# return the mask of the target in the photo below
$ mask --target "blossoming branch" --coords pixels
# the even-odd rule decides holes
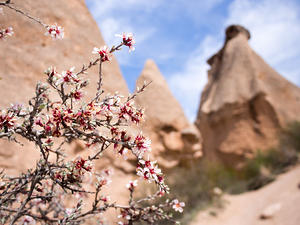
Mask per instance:
[[[40,158],[34,167],[26,172],[15,177],[7,176],[4,171],[0,172],[0,224],[33,224],[37,223],[56,224],[79,224],[90,218],[96,219],[99,223],[104,220],[103,213],[112,207],[119,211],[119,224],[133,224],[139,221],[143,221],[152,224],[160,220],[167,220],[175,222],[166,210],[173,209],[181,213],[185,204],[176,200],[167,200],[164,204],[152,205],[144,207],[140,204],[145,201],[150,201],[169,192],[164,176],[155,161],[150,160],[151,141],[141,133],[136,134],[129,132],[128,128],[138,126],[144,118],[144,110],[134,106],[134,98],[146,88],[150,83],[145,84],[134,93],[126,98],[117,94],[104,96],[104,91],[102,87],[102,64],[110,61],[112,52],[120,50],[122,46],[126,46],[133,52],[135,42],[132,34],[123,33],[119,44],[110,48],[104,46],[99,48],[95,47],[92,52],[98,57],[76,72],[75,67],[70,68],[60,72],[54,67],[48,68],[45,72],[47,83],[37,83],[35,90],[35,96],[29,100],[29,105],[16,104],[0,111],[0,138],[19,143],[18,138],[22,137],[35,144],[40,152]],[[112,171],[108,168],[98,172],[94,166],[96,160],[101,160],[101,156],[107,151],[112,151],[126,159],[129,154],[136,158],[136,174],[140,179],[156,183],[158,190],[156,194],[135,201],[134,196],[138,181],[130,181],[127,186],[129,193],[128,205],[121,205],[111,201],[110,196],[102,193],[103,188],[110,184]],[[42,25],[47,29],[46,33],[55,39],[62,39],[64,35],[62,27],[55,25],[49,26],[12,5],[10,0],[0,4]],[[80,140],[91,150],[88,157],[77,157],[72,160],[67,160],[64,151],[65,144],[75,140]],[[84,89],[90,84],[83,74],[87,73],[90,68],[99,65],[97,93],[92,99],[84,99]],[[84,207],[84,200],[93,199],[91,208]],[[71,197],[74,203],[72,207],[66,204],[65,197]],[[59,101],[52,99],[50,92],[58,95]],[[12,30],[2,31],[3,36],[11,34]]]

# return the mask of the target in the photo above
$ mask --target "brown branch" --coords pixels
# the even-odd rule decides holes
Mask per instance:
[[[39,19],[32,16],[28,13],[21,10],[21,9],[14,7],[10,1],[10,0],[4,3],[0,3],[0,5],[2,5],[12,10],[13,10],[18,13],[38,23],[47,29],[48,25],[44,23]]]

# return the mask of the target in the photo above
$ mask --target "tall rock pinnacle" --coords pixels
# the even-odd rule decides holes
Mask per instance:
[[[152,82],[147,88],[147,89],[138,96],[136,100],[137,104],[145,108],[146,121],[144,122],[143,131],[151,138],[153,153],[163,167],[172,167],[190,159],[201,155],[200,135],[194,125],[190,124],[188,120],[185,116],[182,108],[179,103],[172,94],[163,76],[153,60],[147,60],[144,68],[140,76],[137,81],[137,87],[141,87],[144,82]]]
[[[277,142],[277,134],[280,128],[284,127],[288,122],[300,119],[300,89],[288,81],[275,71],[258,55],[252,50],[248,43],[250,36],[249,31],[241,26],[233,25],[226,28],[226,38],[225,43],[222,49],[207,61],[211,67],[208,73],[208,82],[201,96],[201,102],[196,122],[197,126],[200,130],[204,140],[203,145],[204,154],[211,158],[218,158],[228,163],[239,162],[248,157],[250,157],[259,149],[263,150],[274,146]]]

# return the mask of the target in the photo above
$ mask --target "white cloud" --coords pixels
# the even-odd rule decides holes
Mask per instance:
[[[115,34],[120,34],[123,32],[129,32],[133,33],[135,38],[136,44],[139,47],[156,32],[155,28],[150,28],[135,26],[133,27],[127,18],[120,19],[116,19],[113,17],[106,17],[108,18],[104,18],[98,22],[101,29],[101,31],[108,46],[109,45],[110,46],[118,44],[119,38],[116,37]],[[127,65],[131,63],[130,60],[130,56],[129,56],[127,51],[121,51],[117,53],[118,57],[118,60],[121,65]]]
[[[172,58],[176,53],[176,44],[174,44],[175,39],[171,35],[164,32],[158,33],[158,29],[165,29],[164,25],[165,21],[171,18],[179,19],[181,14],[187,15],[195,22],[199,20],[199,16],[202,16],[224,0],[205,0],[201,1],[195,0],[188,1],[182,0],[163,1],[159,0],[90,0],[86,0],[87,4],[98,24],[102,32],[105,41],[110,46],[116,42],[115,34],[122,32],[131,32],[135,35],[136,39],[137,50],[134,55],[135,61],[139,61],[138,58],[148,58],[154,56],[156,60],[166,61]],[[125,52],[120,52],[117,57],[120,64],[126,66],[132,66],[132,57],[129,57]],[[138,49],[144,49],[144,51],[138,51]],[[149,39],[151,43],[151,48],[149,45]]]
[[[207,21],[208,16],[211,16],[211,13],[214,8],[224,1],[225,0],[173,0],[169,1],[164,1],[164,4],[159,5],[161,6],[165,9],[163,12],[166,16],[167,19],[173,18],[177,18],[181,16],[189,17],[196,24],[204,24],[202,23],[208,24]],[[216,19],[211,17],[210,20],[214,19]]]
[[[103,16],[106,15],[110,15],[113,11],[120,10],[118,11],[127,10],[131,10],[131,11],[143,9],[146,10],[151,10],[155,8],[161,4],[161,0],[150,0],[152,1],[146,0],[87,0],[87,4],[90,5],[90,11],[91,9],[93,15],[99,15]]]
[[[173,75],[168,77],[168,81],[171,89],[175,96],[180,102],[184,109],[186,114],[190,121],[194,121],[195,119],[198,108],[200,101],[200,94],[202,90],[207,82],[207,71],[209,67],[206,62],[209,57],[221,47],[221,41],[216,39],[212,36],[207,36],[196,50],[193,52],[191,54],[184,66],[183,70]]]
[[[261,1],[239,0],[235,0],[229,8],[229,16],[225,23],[227,25],[234,23],[238,23],[248,28],[252,36],[250,42],[251,45],[257,53],[263,57],[270,65],[289,80],[300,85],[300,72],[297,73],[293,67],[294,64],[300,64],[300,24],[299,7],[290,1],[268,0]]]
[[[140,47],[155,34],[156,28],[150,24],[146,24],[140,25],[136,23],[137,16],[141,20],[138,15],[142,12],[152,10],[159,5],[160,1],[158,0],[147,1],[141,0],[105,0],[97,1],[87,0],[87,3],[90,9],[100,28],[105,41],[107,45],[111,46],[118,43],[119,39],[115,37],[115,34],[119,34],[123,32],[130,32],[134,34],[136,42],[136,45]],[[119,51],[117,55],[118,60],[121,65],[128,65],[132,64],[132,59],[128,52],[124,51]],[[135,52],[135,57],[140,56]]]

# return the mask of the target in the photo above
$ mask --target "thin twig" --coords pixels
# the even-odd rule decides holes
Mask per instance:
[[[25,12],[20,9],[17,8],[12,5],[13,4],[9,2],[11,1],[7,1],[4,3],[0,3],[0,5],[2,5],[13,10],[18,13],[21,14],[26,17],[38,23],[44,27],[47,28],[48,26],[48,25],[44,23],[38,18],[36,18]]]

